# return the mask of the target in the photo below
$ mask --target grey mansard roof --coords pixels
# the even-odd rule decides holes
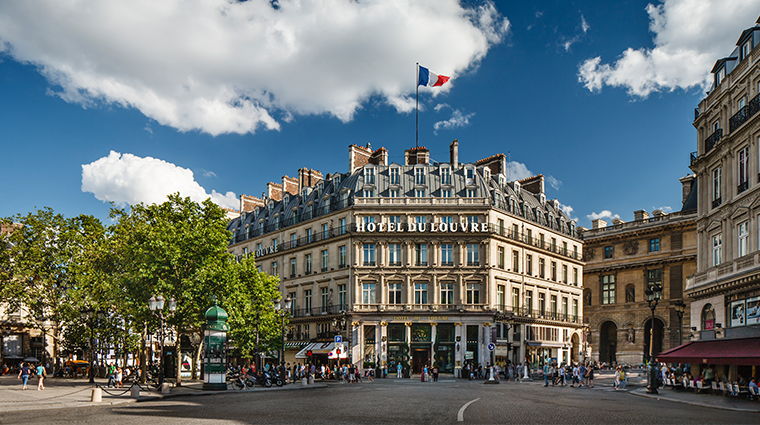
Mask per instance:
[[[393,163],[388,165],[368,165],[351,173],[337,173],[320,181],[313,188],[304,188],[299,195],[284,194],[282,201],[266,200],[266,205],[232,220],[227,229],[233,232],[233,243],[239,242],[297,224],[307,220],[349,207],[355,203],[355,198],[362,198],[368,189],[375,198],[389,198],[392,190],[398,190],[398,198],[414,197],[416,189],[425,189],[425,197],[442,197],[442,190],[451,189],[451,198],[466,198],[469,190],[474,190],[474,197],[487,198],[493,207],[553,229],[558,232],[576,237],[575,224],[562,210],[554,206],[556,201],[547,201],[544,197],[523,189],[515,190],[519,183],[507,182],[504,175],[492,175],[485,166],[477,167],[473,164],[461,164],[459,168],[454,170],[449,163],[417,165],[401,165]],[[415,171],[418,167],[425,170],[424,185],[415,185]],[[450,169],[451,175],[450,185],[442,185],[441,171],[444,167]],[[374,167],[375,184],[365,183],[365,170]],[[390,169],[399,169],[399,183],[391,185]],[[466,179],[467,169],[473,170],[473,179]]]

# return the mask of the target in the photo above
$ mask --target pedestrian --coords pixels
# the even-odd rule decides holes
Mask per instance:
[[[371,369],[367,371],[367,377],[369,382],[374,382],[373,376],[374,374],[374,369]]]
[[[22,362],[20,366],[18,377],[18,379],[22,379],[22,390],[27,390],[27,384],[29,377],[30,373],[30,369],[26,365],[26,364]]]
[[[545,383],[544,387],[548,387],[548,378],[551,372],[551,367],[547,362],[543,367],[543,374]]]
[[[108,377],[107,388],[112,388],[110,387],[115,386],[115,367],[113,363],[114,362],[110,362],[107,369]]]
[[[425,378],[427,373],[427,365],[424,365],[421,371],[421,382],[425,382]]]
[[[433,368],[433,382],[438,382],[439,369],[438,369],[437,365],[434,365]]]
[[[116,388],[123,388],[123,382],[122,384],[123,375],[123,371],[121,367],[117,366],[116,369],[115,382],[116,380]]]
[[[589,388],[593,388],[594,386],[594,366],[593,364],[589,364],[587,374],[588,381],[587,382],[587,387]]]
[[[43,367],[41,363],[36,368],[37,372],[38,382],[38,390],[44,390],[44,385],[43,381],[46,376],[46,372],[44,366]]]
[[[397,378],[402,378],[402,366],[400,362],[398,362],[396,367],[397,371]]]

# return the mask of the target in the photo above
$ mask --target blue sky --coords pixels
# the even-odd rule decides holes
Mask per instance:
[[[263,0],[234,5],[223,0],[164,2],[37,1],[0,3],[0,145],[2,149],[0,217],[48,206],[68,216],[88,213],[105,220],[109,203],[157,202],[173,191],[199,199],[209,195],[221,205],[234,205],[239,194],[260,195],[267,184],[304,166],[326,172],[346,172],[349,143],[388,148],[391,161],[403,162],[403,150],[415,145],[414,87],[416,62],[453,79],[442,88],[420,91],[419,138],[435,160],[447,161],[450,141],[460,140],[460,161],[471,162],[498,153],[509,153],[518,177],[528,173],[550,175],[547,197],[559,199],[579,225],[589,227],[591,217],[633,219],[633,210],[681,209],[680,177],[688,174],[689,153],[697,148],[692,112],[704,94],[709,71],[716,59],[729,54],[742,30],[754,25],[760,11],[760,0],[598,1],[495,2],[439,0],[426,2],[322,0],[318,2],[280,1],[276,10]]]

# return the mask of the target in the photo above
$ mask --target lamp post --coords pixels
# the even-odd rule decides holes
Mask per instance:
[[[686,305],[685,304],[682,300],[678,300],[674,305],[674,308],[676,312],[677,316],[679,320],[679,326],[678,330],[679,338],[679,347],[682,343],[682,321],[684,314]]]
[[[89,383],[95,383],[94,378],[94,331],[97,323],[104,319],[104,312],[101,310],[95,310],[91,307],[80,312],[81,319],[88,322],[90,329],[90,336],[89,340],[90,348],[88,375],[89,375]]]
[[[158,384],[160,387],[163,383],[164,377],[164,320],[163,311],[165,303],[163,296],[159,295],[158,297],[152,296],[148,302],[150,311],[159,318],[160,322],[160,347],[161,345],[159,363],[159,377]],[[176,309],[176,301],[171,297],[166,304],[169,311],[173,313]]]
[[[287,314],[291,307],[292,300],[288,296],[283,300],[278,300],[274,302],[274,306],[276,311],[281,319],[281,348],[279,358],[281,366],[285,364],[284,360],[284,356],[285,346],[284,347],[285,332],[284,334],[285,329],[284,320]]]
[[[650,327],[649,368],[650,368],[649,375],[649,381],[647,391],[648,394],[658,394],[656,382],[655,370],[653,360],[654,350],[653,345],[654,342],[655,310],[661,297],[662,290],[662,286],[658,284],[655,284],[648,287],[645,292],[648,304],[652,312]]]

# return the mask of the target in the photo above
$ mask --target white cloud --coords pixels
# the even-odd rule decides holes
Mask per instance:
[[[295,115],[326,114],[347,122],[370,98],[379,98],[403,112],[410,111],[409,95],[414,89],[414,62],[419,62],[434,72],[454,77],[475,69],[493,45],[501,42],[509,30],[509,23],[489,0],[463,7],[458,0],[364,0],[277,1],[275,9],[269,0],[232,1],[228,0],[32,0],[20,2],[0,2],[0,51],[20,62],[35,65],[61,99],[88,107],[110,104],[137,109],[160,124],[183,131],[198,130],[211,134],[254,132],[257,128],[276,129]],[[444,93],[452,87],[451,82],[433,93]]]
[[[571,206],[562,204],[560,202],[560,207],[561,211],[565,213],[571,220],[578,221],[577,217],[573,217],[573,214],[574,210]]]
[[[195,180],[192,171],[162,160],[150,157],[141,158],[131,154],[121,154],[112,150],[109,155],[91,163],[82,165],[82,192],[92,192],[97,199],[106,202],[113,202],[121,206],[143,202],[149,204],[165,202],[168,195],[177,192],[198,202],[210,198],[214,202],[223,207],[239,209],[239,199],[232,191],[224,194],[213,191],[210,195]]]
[[[529,170],[525,164],[514,161],[510,161],[507,165],[508,173],[508,177],[509,181],[521,180],[535,175]]]
[[[614,214],[610,211],[608,210],[604,210],[599,213],[593,213],[586,216],[586,217],[591,220],[602,219],[606,218],[609,219],[621,218],[618,214]]]
[[[434,132],[437,136],[439,129],[450,130],[456,128],[467,127],[470,123],[470,118],[476,115],[473,113],[465,114],[459,109],[454,109],[451,117],[447,120],[436,122],[434,125]],[[438,104],[434,109],[438,112],[445,108],[450,108],[450,106],[446,104]]]
[[[562,185],[562,181],[561,181],[550,175],[546,177],[546,182],[548,182],[550,186],[556,190],[560,189]]]
[[[673,211],[673,208],[669,206],[664,206],[657,208],[653,208],[653,210],[660,210],[664,212],[669,214],[670,213]]]
[[[571,46],[576,43],[580,41],[588,31],[590,27],[582,13],[581,16],[580,32],[575,35],[570,39],[566,39],[562,43],[563,48],[567,52],[569,52]]]
[[[645,8],[650,18],[650,30],[654,35],[654,48],[629,48],[612,64],[603,64],[600,57],[588,59],[579,66],[578,80],[591,91],[600,90],[604,85],[627,88],[629,95],[646,97],[653,92],[699,87],[703,89],[710,86],[709,72],[715,61],[730,54],[742,30],[754,24],[760,5],[760,0],[665,0],[657,6],[650,4]]]
[[[204,177],[217,177],[217,175],[212,171],[205,170],[201,170]]]

